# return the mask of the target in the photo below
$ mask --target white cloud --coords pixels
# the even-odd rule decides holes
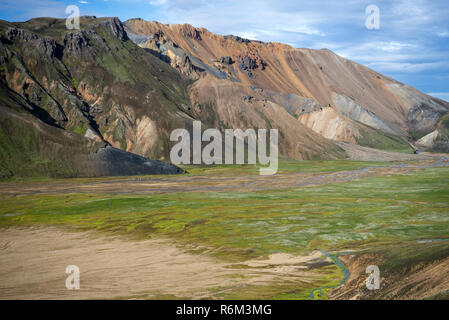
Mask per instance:
[[[376,62],[367,64],[367,66],[378,71],[383,72],[390,72],[413,73],[422,72],[425,71],[439,69],[448,65],[446,62],[431,62],[419,63],[397,62]]]
[[[204,27],[213,32],[224,35],[233,34],[256,40],[287,43],[295,47],[318,49],[328,48],[344,57],[371,67],[390,76],[404,75],[403,82],[409,79],[417,79],[416,73],[429,71],[433,74],[449,74],[448,50],[449,26],[447,18],[449,14],[449,6],[447,0],[376,0],[380,8],[381,29],[373,31],[365,28],[365,8],[374,0],[354,0],[338,1],[318,0],[314,1],[298,0],[216,0],[126,0],[115,0],[103,5],[103,11],[92,13],[98,16],[115,14],[122,18],[141,17],[148,20],[157,20],[164,23],[189,23],[198,27]],[[7,10],[14,11],[19,6],[24,9],[14,16],[24,20],[34,16],[49,16],[64,17],[65,3],[54,0],[2,0],[0,4],[0,12]],[[446,91],[439,86],[434,91]],[[426,91],[433,91],[428,84]],[[90,0],[80,0],[92,4]],[[127,10],[120,11],[125,5]],[[438,79],[434,83],[442,83]]]
[[[431,96],[436,97],[449,102],[449,92],[438,92],[434,93],[426,93]]]
[[[253,40],[258,40],[257,35],[256,33],[252,32],[237,32],[236,35],[246,39]]]
[[[447,54],[442,51],[438,51],[419,44],[395,41],[372,41],[353,46],[349,43],[345,44],[333,49],[336,53],[348,59],[356,61],[376,70],[383,73],[416,73],[439,69],[448,69],[449,63]]]
[[[167,4],[167,0],[152,0],[148,2],[150,3],[148,4],[155,6],[161,6]]]
[[[390,41],[392,42],[379,43],[378,49],[389,52],[392,52],[399,51],[405,48],[412,48],[416,47],[415,45],[406,43],[402,43],[395,41]]]
[[[24,21],[34,17],[66,17],[65,11],[66,5],[62,3],[55,0],[43,0],[39,1],[31,0],[8,0],[0,2],[0,12],[4,14],[9,11],[10,12],[15,12],[14,18],[9,21]]]

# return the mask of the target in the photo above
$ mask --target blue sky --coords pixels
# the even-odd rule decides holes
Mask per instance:
[[[189,23],[198,27],[204,27],[213,32],[224,35],[233,34],[252,39],[287,43],[295,47],[328,48],[345,57],[368,66],[377,71],[417,88],[422,91],[449,101],[449,0],[338,0],[332,1],[318,0],[312,1],[292,0],[223,0],[219,1],[207,0],[87,0],[83,1],[47,0],[0,0],[0,18],[10,21],[22,21],[35,17],[49,16],[54,17],[66,17],[65,10],[66,5],[75,4],[80,8],[82,15],[117,16],[123,21],[130,18],[140,17],[146,20],[155,20],[165,23]],[[365,7],[374,4],[380,8],[380,30],[368,30],[365,25]]]

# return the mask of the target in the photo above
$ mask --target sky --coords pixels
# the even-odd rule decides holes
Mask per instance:
[[[164,23],[189,23],[197,27],[203,27],[215,33],[223,35],[232,34],[256,40],[286,43],[298,48],[309,48],[316,49],[327,48],[344,57],[365,65],[379,72],[416,88],[421,91],[449,101],[449,0],[313,0],[216,0],[67,0],[0,0],[0,19],[11,21],[23,21],[36,17],[66,17],[65,8],[69,5],[78,5],[81,15],[110,16],[119,17],[122,21],[137,17],[147,20],[155,20]],[[379,10],[379,29],[367,28],[365,20],[374,21],[370,17],[373,11],[365,12],[369,5],[375,5]]]

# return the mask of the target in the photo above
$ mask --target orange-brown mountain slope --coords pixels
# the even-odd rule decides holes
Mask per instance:
[[[230,127],[249,125],[257,126],[264,122],[274,127],[279,126],[285,145],[281,147],[285,155],[295,158],[302,158],[298,153],[306,154],[311,140],[317,144],[305,157],[310,157],[329,145],[329,139],[343,141],[378,148],[405,151],[412,151],[409,144],[434,131],[438,127],[441,117],[449,111],[449,103],[422,93],[415,89],[376,72],[364,66],[343,58],[328,50],[297,49],[285,44],[255,41],[233,36],[223,36],[186,24],[169,25],[132,18],[124,23],[128,36],[141,47],[158,56],[195,81],[190,92],[192,103],[198,110],[207,103],[219,116],[220,120]],[[322,141],[314,133],[327,139]]]

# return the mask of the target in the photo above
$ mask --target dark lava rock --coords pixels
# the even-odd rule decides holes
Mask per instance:
[[[43,37],[36,34],[30,31],[18,28],[12,27],[7,29],[5,33],[6,39],[12,42],[16,40],[21,40],[26,42],[27,46],[34,47],[40,55],[45,55],[51,58],[55,57],[59,59],[62,55],[62,47],[56,43],[54,39],[47,37]]]
[[[154,174],[178,174],[185,173],[185,171],[174,165],[160,161],[147,158],[109,146],[98,149],[95,153],[91,155],[92,160],[97,164],[102,174],[107,175],[131,175]]]
[[[197,29],[193,28],[189,30],[184,32],[183,34],[186,38],[187,37],[197,40],[202,40],[201,34]]]
[[[153,39],[158,42],[159,41],[161,41],[164,37],[164,33],[160,30],[157,31],[157,32],[153,34]]]
[[[122,23],[117,17],[113,17],[115,18],[108,19],[104,22],[103,23],[112,33],[115,37],[122,41],[125,41],[129,39]]]
[[[97,50],[103,50],[106,52],[110,52],[111,50],[107,45],[103,38],[95,31],[92,29],[87,30],[80,30],[72,32],[67,32],[64,37],[63,44],[64,48],[64,55],[70,54],[78,58],[84,50],[87,56],[91,57],[95,56],[94,52]]]
[[[240,60],[240,62],[238,66],[240,70],[244,71],[257,69],[258,67],[258,65],[256,61],[247,56],[244,57],[244,58]]]
[[[5,33],[7,39],[11,41],[13,41],[17,39],[20,39],[26,41],[38,40],[38,35],[27,30],[11,27],[10,29],[9,27]]]
[[[243,96],[243,101],[247,102],[252,103],[254,98],[253,96]]]
[[[250,56],[246,56],[242,58],[241,58],[238,66],[241,71],[247,71],[249,77],[252,79],[253,75],[252,71],[260,67],[262,71],[266,69],[265,68],[267,64],[263,61],[259,59],[259,61],[249,57]]]
[[[65,34],[63,42],[64,42],[64,50],[66,50],[72,54],[76,55],[74,56],[79,56],[83,48],[87,46],[88,45],[88,41],[86,35],[84,31],[78,31],[76,32],[69,32]]]
[[[226,64],[230,65],[234,63],[233,59],[229,56],[224,56],[220,58],[220,63]]]
[[[242,38],[238,36],[230,35],[226,36],[223,37],[226,39],[230,39],[237,42],[248,44],[252,41],[251,40]]]

